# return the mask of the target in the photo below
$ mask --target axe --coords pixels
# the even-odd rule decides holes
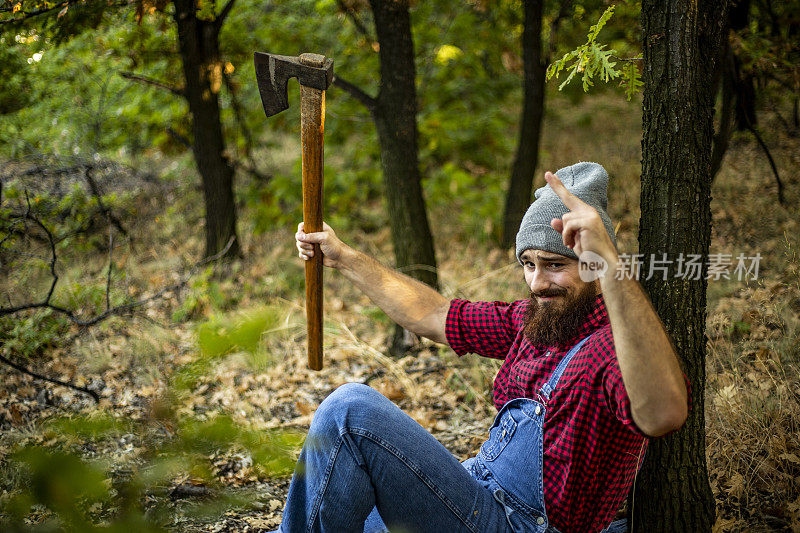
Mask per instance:
[[[297,77],[301,87],[301,128],[303,211],[304,227],[306,232],[322,232],[323,145],[325,106],[325,92],[333,79],[333,60],[317,54],[305,53],[297,57],[256,52],[254,56],[256,77],[264,110],[268,118],[288,108],[287,85],[289,77]],[[307,324],[308,338],[308,366],[314,370],[322,369],[323,279],[323,258],[318,244],[314,244],[313,258],[305,263]]]

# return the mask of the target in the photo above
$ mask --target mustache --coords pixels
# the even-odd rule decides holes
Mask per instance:
[[[537,297],[541,298],[546,297],[563,296],[567,294],[567,290],[564,288],[551,288],[542,291],[536,292],[531,291],[531,298]]]

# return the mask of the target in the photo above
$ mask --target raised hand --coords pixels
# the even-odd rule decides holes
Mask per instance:
[[[550,223],[552,228],[561,233],[564,245],[572,249],[579,258],[584,251],[594,252],[611,264],[618,262],[618,256],[615,248],[596,209],[587,204],[569,191],[555,174],[548,171],[545,175],[545,179],[555,193],[569,210],[561,219],[553,218]]]

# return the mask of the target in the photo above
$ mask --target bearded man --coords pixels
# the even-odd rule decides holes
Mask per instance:
[[[304,233],[301,223],[295,238],[301,259],[311,259],[314,243],[320,244],[325,266],[338,269],[396,322],[419,335],[450,346],[458,355],[474,353],[504,361],[495,379],[493,395],[498,414],[478,455],[461,463],[428,432],[378,392],[363,384],[342,385],[323,401],[316,412],[291,483],[280,532],[375,532],[389,528],[410,532],[551,532],[625,531],[625,520],[612,521],[632,484],[649,438],[661,436],[682,427],[688,412],[688,385],[672,344],[646,295],[632,276],[615,276],[619,262],[613,226],[606,212],[608,174],[598,163],[582,162],[545,175],[546,186],[538,189],[517,233],[516,251],[531,298],[510,303],[448,300],[428,286],[384,266],[341,242],[327,224],[319,233]],[[606,266],[587,281],[585,264]]]

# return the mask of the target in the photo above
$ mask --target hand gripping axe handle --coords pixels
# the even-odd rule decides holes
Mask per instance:
[[[303,208],[304,225],[306,233],[322,231],[323,212],[322,205],[323,175],[323,146],[325,107],[325,92],[333,79],[333,60],[317,54],[306,53],[296,57],[256,52],[254,57],[256,77],[264,110],[268,118],[288,108],[287,85],[289,77],[297,77],[301,87],[301,129]],[[323,281],[323,258],[318,244],[314,244],[313,258],[305,263],[308,343],[308,366],[314,370],[322,369]]]

